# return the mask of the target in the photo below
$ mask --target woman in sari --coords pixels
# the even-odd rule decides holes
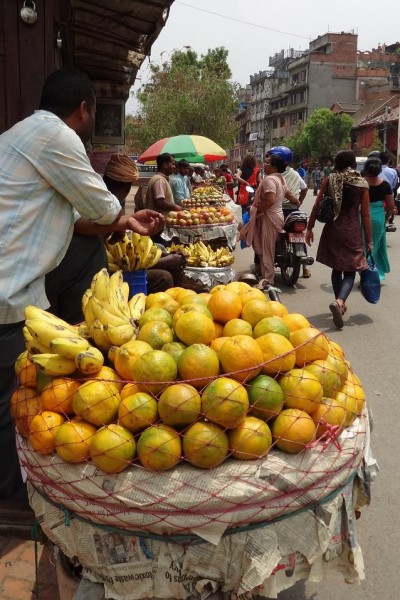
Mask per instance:
[[[334,325],[340,330],[343,326],[343,316],[347,309],[346,301],[353,287],[356,271],[368,268],[364,252],[363,235],[366,242],[367,250],[372,252],[373,248],[369,207],[368,183],[356,170],[356,159],[354,153],[349,150],[343,150],[338,152],[335,158],[335,172],[325,179],[316,200],[309,219],[306,234],[306,241],[308,245],[312,244],[314,238],[312,229],[315,223],[318,206],[326,192],[334,201],[334,220],[324,225],[319,242],[316,260],[332,269],[331,278],[335,299],[329,306],[333,319]],[[362,235],[360,223],[360,211],[361,215]]]
[[[252,245],[255,253],[259,260],[262,277],[270,284],[274,284],[275,244],[279,234],[282,230],[284,221],[282,203],[287,190],[285,181],[281,174],[285,171],[286,164],[279,155],[265,156],[264,171],[267,175],[261,182],[256,192],[254,203],[250,209],[250,221],[240,230],[240,238],[245,240],[247,246]]]
[[[382,164],[379,158],[375,157],[370,157],[366,162],[364,168],[364,176],[369,185],[371,223],[372,229],[373,250],[372,255],[379,272],[379,276],[381,281],[385,279],[385,274],[390,272],[390,266],[387,253],[386,238],[386,221],[389,221],[393,214],[394,206],[394,200],[392,190],[389,183],[383,179],[380,175],[382,168]]]

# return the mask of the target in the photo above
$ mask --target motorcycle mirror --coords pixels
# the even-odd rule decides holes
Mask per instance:
[[[255,191],[253,187],[249,186],[246,186],[246,191],[250,193],[254,193],[254,191]]]

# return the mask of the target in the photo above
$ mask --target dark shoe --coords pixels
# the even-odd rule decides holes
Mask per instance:
[[[342,314],[342,311],[338,303],[335,300],[335,302],[330,303],[329,308],[332,314],[333,320],[334,325],[339,329],[342,329],[344,325]]]
[[[395,225],[391,223],[390,223],[386,225],[386,232],[396,232],[397,229]]]

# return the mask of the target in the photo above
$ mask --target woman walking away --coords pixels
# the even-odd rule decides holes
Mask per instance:
[[[360,223],[360,206],[361,208],[361,223],[366,243],[367,251],[373,251],[369,205],[368,183],[356,170],[356,159],[354,153],[349,150],[343,150],[338,152],[335,158],[335,166],[336,172],[330,174],[324,181],[311,213],[306,234],[306,241],[308,245],[312,244],[314,238],[312,230],[316,220],[317,208],[326,192],[334,199],[334,220],[324,225],[319,243],[316,260],[332,269],[331,278],[335,299],[329,306],[333,319],[334,325],[340,330],[343,326],[343,315],[347,310],[346,301],[353,287],[356,272],[367,268],[367,262],[364,253],[364,246]]]
[[[385,274],[390,272],[390,266],[387,253],[386,238],[386,221],[389,221],[393,214],[394,208],[394,197],[389,183],[381,177],[382,164],[379,158],[375,157],[370,157],[366,162],[364,168],[364,177],[369,185],[370,205],[370,209],[372,232],[373,250],[372,255],[379,272],[379,276],[381,281],[385,279]]]
[[[262,277],[272,286],[274,282],[274,267],[275,245],[278,236],[283,227],[284,219],[282,204],[287,189],[285,181],[282,175],[286,167],[285,161],[279,155],[265,156],[264,165],[264,171],[267,175],[261,182],[256,192],[254,203],[250,210],[250,218],[248,223],[241,228],[240,238],[245,240],[247,246],[253,245],[254,251],[259,260]]]

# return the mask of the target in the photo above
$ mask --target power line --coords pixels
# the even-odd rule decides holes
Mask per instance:
[[[179,4],[184,6],[198,11],[207,13],[215,16],[233,21],[238,23],[247,25],[278,33],[290,36],[309,40],[309,37],[283,31],[275,29],[265,26],[241,20],[235,18],[230,16],[217,13],[201,8],[189,5],[185,3],[178,0],[175,0],[175,4]]]

